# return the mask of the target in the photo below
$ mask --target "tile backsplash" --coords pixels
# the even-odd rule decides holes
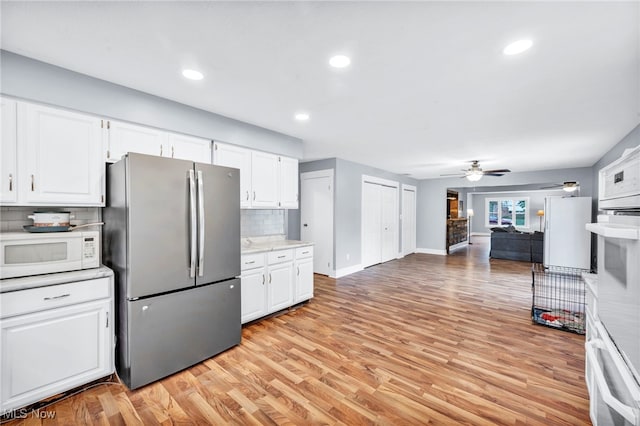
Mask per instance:
[[[285,234],[285,210],[272,210],[263,209],[259,210],[241,210],[241,237],[259,236],[281,234]]]
[[[30,207],[5,207],[0,207],[0,232],[22,231],[24,225],[33,225],[33,221],[26,217],[36,211],[62,211],[72,213],[75,217],[71,220],[71,224],[77,225],[101,221],[101,209],[94,207],[81,208],[75,207],[58,207],[52,208],[34,206]]]
[[[71,220],[72,224],[77,225],[101,221],[101,208],[96,208],[58,207],[54,208],[40,207],[35,206],[29,207],[8,207],[4,206],[0,208],[0,232],[22,231],[24,225],[32,225],[33,221],[26,217],[36,211],[65,211],[74,214],[75,218]],[[243,237],[285,234],[286,215],[285,210],[241,210],[241,236]]]

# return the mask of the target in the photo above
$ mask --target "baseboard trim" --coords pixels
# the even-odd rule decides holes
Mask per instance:
[[[442,250],[425,248],[417,248],[415,252],[416,253],[426,254],[443,255],[447,255],[447,254],[446,250]]]
[[[468,241],[463,241],[463,242],[453,245],[449,247],[449,251],[456,250],[456,249],[464,247],[469,245]]]
[[[330,276],[330,277],[335,278],[340,278],[360,271],[364,269],[361,264],[356,264],[358,265],[353,265],[348,267],[339,269],[334,271],[333,272]]]

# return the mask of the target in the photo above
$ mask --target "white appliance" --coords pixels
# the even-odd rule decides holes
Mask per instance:
[[[625,152],[622,157],[599,172],[600,189],[599,194],[599,208],[608,214],[599,215],[596,223],[587,224],[586,229],[597,235],[597,312],[587,334],[586,378],[590,396],[590,412],[593,425],[640,425],[640,147]]]
[[[599,171],[599,210],[614,210],[637,209],[640,204],[640,144],[638,147],[626,150],[622,157]]]
[[[0,233],[0,279],[19,277],[95,268],[100,267],[100,231],[77,231],[75,232],[61,232],[39,233],[18,232]]]
[[[544,244],[544,266],[568,267],[589,270],[591,266],[590,256],[591,250],[591,236],[585,228],[586,224],[591,222],[591,206],[592,202],[590,197],[572,197],[550,196],[545,198],[545,206],[544,213],[545,221]]]

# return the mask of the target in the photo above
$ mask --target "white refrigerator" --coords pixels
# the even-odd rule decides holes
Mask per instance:
[[[590,232],[586,230],[585,225],[591,222],[591,211],[592,201],[591,197],[575,197],[549,196],[545,199],[544,215],[545,219],[544,242],[544,266],[550,266],[569,267],[589,270],[591,265],[590,257],[591,249],[591,237]]]

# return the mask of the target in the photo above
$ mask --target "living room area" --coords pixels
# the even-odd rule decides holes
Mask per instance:
[[[547,202],[569,198],[582,199],[581,203],[589,205],[581,213],[591,214],[591,197],[581,197],[581,184],[572,180],[563,182],[492,187],[488,186],[447,188],[447,196],[449,200],[447,213],[448,225],[448,239],[452,233],[451,223],[459,223],[466,228],[462,238],[458,235],[457,245],[447,245],[450,254],[458,251],[462,247],[482,243],[486,248],[486,257],[493,259],[501,259],[535,263],[544,263],[545,232],[548,228]],[[579,265],[585,269],[590,269],[591,256],[589,252],[586,256],[588,264]],[[449,207],[455,194],[457,209]],[[561,230],[556,226],[553,231],[556,236]],[[558,211],[556,207],[554,217],[557,224]],[[580,216],[574,216],[567,221],[578,220]]]

